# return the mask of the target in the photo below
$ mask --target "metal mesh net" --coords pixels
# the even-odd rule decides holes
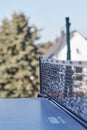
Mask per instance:
[[[55,101],[59,103],[66,108],[79,117],[86,122],[87,122],[87,62],[82,62],[62,61],[58,61],[50,59],[40,58],[40,67],[41,85],[41,93],[45,94],[49,96],[54,99],[55,99]]]

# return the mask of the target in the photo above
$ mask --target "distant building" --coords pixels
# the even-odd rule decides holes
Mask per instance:
[[[87,39],[82,35],[78,32],[76,31],[72,31],[70,34],[70,39],[71,55],[71,60],[78,61],[86,61],[87,59]],[[66,60],[67,58],[67,46],[66,39],[66,35],[64,31],[61,31],[61,35],[60,38],[58,38],[55,42],[49,49],[45,55],[44,53],[44,57],[45,57],[61,60]]]

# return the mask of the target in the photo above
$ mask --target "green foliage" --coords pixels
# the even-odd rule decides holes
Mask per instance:
[[[7,97],[9,98],[14,97],[31,97],[37,95],[35,94],[39,92],[39,68],[38,57],[39,55],[44,53],[50,46],[52,44],[48,43],[44,45],[37,45],[37,47],[34,43],[36,42],[34,41],[38,39],[38,29],[34,26],[29,26],[29,19],[27,19],[23,13],[18,14],[14,13],[12,16],[12,20],[10,21],[7,19],[3,20],[2,24],[0,27],[0,97],[4,98]]]

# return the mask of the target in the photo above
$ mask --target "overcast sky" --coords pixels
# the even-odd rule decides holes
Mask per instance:
[[[39,34],[42,36],[41,40],[42,42],[50,40],[52,41],[58,36],[59,36],[60,31],[63,27],[65,31],[65,17],[70,17],[71,26],[71,30],[73,29],[77,29],[81,34],[87,37],[87,14],[86,16],[87,10],[87,0],[0,0],[0,22],[5,18],[11,18],[11,16],[14,11],[17,12],[24,12],[27,17],[30,17],[30,22],[31,24],[35,24],[38,28],[43,28],[44,30]]]

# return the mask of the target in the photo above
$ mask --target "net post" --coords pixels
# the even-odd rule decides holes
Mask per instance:
[[[67,60],[71,60],[71,56],[70,43],[70,26],[69,17],[66,17],[66,34],[67,40],[66,38],[67,42]]]
[[[71,23],[69,21],[69,17],[66,17],[66,33],[67,47],[67,60],[71,60],[71,56],[70,43],[70,27]],[[67,86],[67,77],[68,77],[67,71],[69,70],[71,74],[69,76],[70,76],[70,80],[72,83],[72,68],[70,66],[66,66],[66,74],[65,87],[66,91],[65,89],[65,94],[63,95],[67,96],[67,92],[69,88],[69,92],[70,94],[68,95],[72,96],[73,95],[72,90],[73,92],[72,87],[73,86]]]

